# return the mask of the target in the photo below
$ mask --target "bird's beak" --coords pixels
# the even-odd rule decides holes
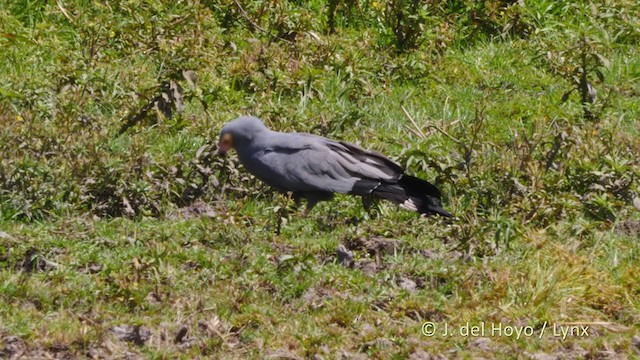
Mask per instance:
[[[228,134],[224,134],[218,144],[218,148],[217,152],[219,156],[220,155],[224,156],[233,146],[233,139],[232,135],[227,133]]]
[[[226,154],[229,149],[227,147],[226,148],[222,142],[219,142],[218,145],[217,154],[222,156],[226,155]]]

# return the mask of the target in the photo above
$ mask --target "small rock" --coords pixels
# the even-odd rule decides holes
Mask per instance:
[[[302,358],[293,353],[288,351],[284,349],[278,349],[266,355],[267,360],[268,359],[280,359],[295,360],[302,359]]]
[[[558,357],[554,355],[542,352],[540,352],[533,354],[525,352],[524,355],[533,360],[556,360]]]
[[[3,344],[3,348],[0,348],[0,357],[8,356],[6,358],[11,358],[13,354],[25,352],[26,346],[24,342],[21,338],[16,336],[8,336],[2,339]]]
[[[92,264],[88,266],[87,270],[90,274],[94,274],[98,273],[102,271],[104,267],[102,264],[92,263]]]
[[[3,231],[0,231],[0,239],[13,240],[14,238],[9,234]]]
[[[376,237],[372,237],[368,238],[361,237],[357,238],[348,240],[348,248],[354,250],[364,250],[369,254],[373,256],[388,254],[393,254],[398,250],[397,241],[390,239]]]
[[[214,218],[217,216],[215,211],[213,207],[207,203],[199,201],[186,207],[179,209],[176,215],[181,218],[186,219],[201,217]]]
[[[24,257],[22,264],[22,269],[24,272],[51,271],[56,269],[60,266],[58,264],[45,258],[39,253],[37,249],[32,247],[33,248],[28,249]]]
[[[365,354],[361,353],[352,353],[342,350],[339,358],[337,359],[348,360],[366,360],[370,358]]]
[[[608,359],[615,360],[620,359],[620,358],[616,352],[612,350],[604,350],[600,351],[597,351],[594,358],[603,360]]]
[[[151,331],[148,329],[140,325],[133,326],[129,325],[124,325],[120,326],[111,327],[111,331],[115,334],[117,339],[123,341],[131,342],[137,345],[142,346],[151,336]]]
[[[309,307],[313,309],[317,309],[324,306],[324,299],[326,298],[326,294],[324,292],[312,287],[307,290],[302,297],[302,298]]]
[[[490,346],[492,342],[490,338],[485,337],[481,337],[475,339],[470,342],[469,347],[479,349],[485,351],[491,351],[491,346]]]
[[[445,360],[448,358],[443,355],[433,355],[426,352],[422,350],[416,350],[409,356],[409,360]]]
[[[356,264],[356,268],[360,269],[363,273],[369,276],[371,276],[375,275],[378,271],[378,266],[375,261],[368,259],[364,259],[362,260],[357,262]]]
[[[430,354],[426,352],[421,350],[416,350],[418,351],[414,351],[409,357],[409,360],[431,360],[431,356]]]
[[[375,331],[375,327],[370,324],[365,322],[364,324],[363,322],[358,331],[358,333],[361,335],[369,335],[374,333]]]
[[[342,265],[347,267],[351,267],[353,264],[353,256],[354,258],[353,252],[347,249],[343,244],[339,244],[337,250],[337,254],[338,262]]]
[[[427,249],[423,249],[419,251],[419,253],[420,255],[427,259],[436,259],[440,257],[439,254],[438,254],[431,250]]]
[[[157,305],[162,303],[162,299],[161,296],[154,291],[150,291],[152,292],[149,292],[145,298],[145,299],[148,303],[153,305]]]
[[[375,340],[375,344],[376,348],[382,349],[383,348],[388,348],[393,346],[393,342],[390,340],[386,338],[379,338]]]
[[[193,88],[197,87],[196,86],[197,78],[197,74],[195,71],[191,70],[183,70],[182,73],[183,76],[189,85]]]
[[[638,350],[640,350],[640,336],[633,336],[631,340],[631,342],[632,346],[636,348]]]
[[[640,197],[635,197],[633,200],[633,204],[635,208],[639,211],[640,211]]]
[[[100,357],[100,350],[97,348],[93,346],[91,346],[86,353],[86,356],[91,359],[99,359]]]
[[[406,277],[401,277],[399,281],[398,282],[398,286],[406,290],[411,292],[415,292],[417,290],[417,286],[416,282]]]
[[[640,236],[640,220],[628,219],[617,224],[615,230],[617,233],[629,236]]]
[[[393,346],[394,345],[393,341],[390,340],[386,338],[378,338],[373,341],[370,341],[363,344],[361,349],[359,350],[362,352],[366,352],[373,348],[380,349],[388,348]]]
[[[387,254],[393,254],[397,251],[396,241],[390,239],[380,238],[371,238],[367,245],[367,249],[370,253],[374,253],[376,254],[380,253]]]
[[[327,345],[323,345],[319,347],[316,353],[319,357],[324,358],[323,354],[326,356],[328,356],[333,353],[329,348]]]
[[[223,323],[217,315],[213,314],[210,319],[206,321],[202,320],[198,321],[198,329],[205,335],[210,337],[214,336],[218,336],[218,334],[223,333],[227,331],[228,327],[225,323]]]
[[[309,303],[312,302],[320,297],[318,294],[318,293],[314,287],[312,287],[308,289],[307,290],[303,295],[302,298],[305,302]]]
[[[174,340],[175,343],[180,343],[184,342],[186,336],[188,332],[188,328],[187,326],[183,324],[178,331]]]
[[[145,360],[143,359],[145,358],[140,355],[132,352],[126,351],[123,358],[125,360]]]

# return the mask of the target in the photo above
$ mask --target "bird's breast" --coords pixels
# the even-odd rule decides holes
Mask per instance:
[[[271,149],[266,148],[253,151],[248,153],[244,152],[238,152],[239,158],[246,170],[257,178],[271,186],[281,189],[288,190],[292,190],[288,180],[286,170],[282,164],[282,161],[276,156]]]

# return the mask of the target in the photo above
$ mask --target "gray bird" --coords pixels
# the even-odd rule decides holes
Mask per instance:
[[[334,193],[338,193],[377,197],[391,201],[406,209],[418,212],[425,215],[438,214],[449,217],[453,215],[442,208],[440,201],[441,193],[435,186],[424,180],[405,174],[401,166],[377,152],[365,150],[352,144],[305,133],[283,133],[270,130],[256,117],[243,116],[226,124],[221,131],[218,146],[218,153],[223,155],[232,148],[236,149],[240,161],[249,172],[267,184],[282,192],[292,192],[294,198],[298,203],[302,197],[307,200],[307,213],[319,202],[332,199]]]

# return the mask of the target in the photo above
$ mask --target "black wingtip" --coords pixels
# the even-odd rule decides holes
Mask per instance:
[[[429,212],[432,214],[436,214],[442,216],[451,218],[454,217],[452,214],[445,210],[441,208],[436,208],[434,209],[429,209]]]
[[[455,217],[443,208],[440,199],[441,193],[434,185],[424,180],[408,175],[403,175],[397,184],[388,184],[382,183],[373,189],[372,195],[391,201],[406,209],[415,211],[425,216],[435,215],[435,214],[446,217]],[[367,182],[366,185],[372,185]]]
[[[428,181],[412,176],[405,174],[404,173],[399,182],[399,183],[407,192],[411,196],[421,197],[422,196],[429,196],[437,199],[441,199],[441,193],[439,189]]]
[[[418,210],[421,214],[430,215],[436,214],[447,217],[455,217],[450,213],[442,208],[440,201],[436,198],[427,195],[426,200],[423,204]]]

